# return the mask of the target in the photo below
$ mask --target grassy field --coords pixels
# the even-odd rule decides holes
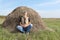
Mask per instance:
[[[53,29],[54,31],[55,29],[55,32],[47,31],[40,31],[35,33],[31,33],[28,37],[28,39],[33,40],[60,40],[60,19],[58,18],[45,18],[43,19],[46,24],[48,27]],[[6,29],[2,28],[1,24],[2,24],[4,20],[5,19],[0,17],[0,40],[26,40],[27,36],[25,34],[17,33],[11,33]]]

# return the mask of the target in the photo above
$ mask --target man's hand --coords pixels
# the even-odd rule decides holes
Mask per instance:
[[[24,27],[28,27],[31,23],[30,21],[28,24],[24,24]]]
[[[21,24],[20,22],[20,26],[24,27],[28,27],[30,25],[30,21],[28,24]]]
[[[23,23],[22,25],[20,21],[20,26],[22,26],[23,28],[24,24]]]

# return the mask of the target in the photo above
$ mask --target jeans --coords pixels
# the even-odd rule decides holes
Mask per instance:
[[[19,25],[17,27],[18,30],[24,33],[25,32],[30,32],[30,28],[31,29],[33,25],[31,24],[26,27],[25,28]]]

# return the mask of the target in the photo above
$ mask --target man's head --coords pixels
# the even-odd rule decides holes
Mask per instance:
[[[24,11],[23,14],[23,16],[27,16],[27,11]]]
[[[26,17],[27,16],[27,12],[25,12]]]

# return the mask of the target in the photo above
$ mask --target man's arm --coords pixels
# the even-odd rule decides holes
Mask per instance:
[[[28,20],[28,24],[31,24],[31,21],[29,17]]]
[[[20,26],[24,27],[23,23],[22,25],[20,21]]]

